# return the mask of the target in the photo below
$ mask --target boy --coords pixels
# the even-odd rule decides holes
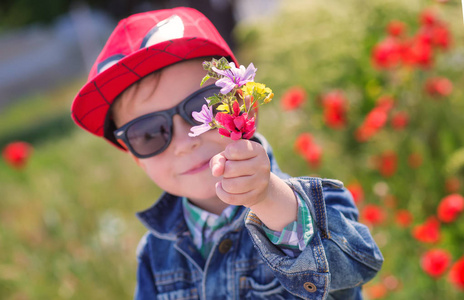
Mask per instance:
[[[188,8],[177,8],[137,14],[121,21],[113,32],[91,71],[88,82],[75,98],[71,114],[77,124],[92,133],[105,138],[114,145],[128,152],[153,181],[165,191],[154,206],[137,214],[149,231],[140,243],[137,256],[139,264],[135,299],[361,299],[361,285],[372,278],[380,269],[383,259],[367,228],[357,222],[357,210],[350,195],[339,181],[314,178],[291,178],[280,171],[265,139],[257,133],[251,140],[233,141],[212,130],[194,138],[188,136],[191,127],[197,125],[192,119],[192,112],[200,110],[207,97],[220,91],[211,79],[201,89],[199,85],[205,73],[200,63],[213,57],[225,57],[238,64],[232,52],[211,23],[198,11]]]

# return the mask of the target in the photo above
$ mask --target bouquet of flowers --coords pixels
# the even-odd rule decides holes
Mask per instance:
[[[189,135],[192,137],[197,136],[212,129],[217,129],[220,134],[224,136],[229,137],[233,140],[246,139],[250,139],[256,130],[255,119],[251,112],[259,106],[270,102],[274,95],[271,89],[260,83],[254,82],[254,78],[257,70],[251,62],[246,69],[242,64],[238,69],[233,62],[229,63],[225,57],[218,60],[214,59],[203,62],[203,67],[207,72],[200,85],[201,87],[209,78],[216,79],[216,86],[221,88],[220,93],[207,98],[206,97],[207,105],[203,105],[201,112],[192,112],[192,117],[201,124],[197,126],[193,126]]]

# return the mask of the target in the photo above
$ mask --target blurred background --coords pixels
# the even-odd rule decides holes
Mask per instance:
[[[378,0],[369,2],[358,0],[333,1],[315,0],[193,0],[189,1],[99,0],[77,1],[51,0],[4,0],[0,5],[0,191],[0,299],[131,299],[135,285],[137,243],[146,231],[133,214],[152,205],[161,192],[125,154],[78,128],[70,119],[71,101],[85,81],[88,71],[118,20],[136,12],[182,5],[196,7],[213,21],[244,65],[253,62],[258,69],[256,80],[272,88],[275,94],[274,101],[260,109],[259,131],[270,141],[282,170],[294,176],[308,175],[341,179],[351,191],[360,211],[360,221],[369,226],[385,257],[384,269],[364,288],[365,299],[462,299],[464,295],[464,129],[464,27],[460,0]]]

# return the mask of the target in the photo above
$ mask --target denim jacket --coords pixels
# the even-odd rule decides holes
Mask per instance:
[[[292,178],[280,171],[275,161],[270,147],[262,136],[258,135],[256,141],[261,143],[265,148],[271,161],[271,171],[283,179],[293,189],[302,196],[310,209],[316,225],[313,236],[308,245],[300,255],[294,258],[289,257],[267,239],[260,222],[249,209],[242,207],[231,224],[229,229],[213,247],[208,257],[204,259],[193,244],[190,233],[183,217],[182,202],[180,197],[164,193],[154,206],[136,215],[149,230],[140,242],[137,255],[139,265],[135,299],[309,299],[362,299],[361,285],[373,278],[382,266],[383,258],[367,227],[357,222],[358,211],[350,194],[340,181],[308,177]]]

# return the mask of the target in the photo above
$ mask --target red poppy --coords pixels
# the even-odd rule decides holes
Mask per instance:
[[[421,166],[423,161],[421,154],[417,153],[413,153],[408,156],[408,165],[412,168],[417,168]]]
[[[311,134],[307,133],[301,133],[297,138],[294,145],[295,149],[295,151],[301,155],[305,155],[304,154],[307,148],[309,148],[313,143],[313,137]]]
[[[395,103],[395,99],[390,96],[386,95],[379,97],[376,101],[376,107],[383,110],[387,113],[394,107]]]
[[[424,91],[425,89],[426,93],[433,97],[444,97],[448,96],[452,93],[453,87],[453,86],[452,82],[448,79],[444,77],[436,77],[432,78],[429,78],[426,82],[424,86]]]
[[[383,127],[386,123],[387,119],[387,114],[385,110],[381,108],[377,107],[372,110],[367,115],[364,123],[366,127],[369,127],[375,129],[379,129]]]
[[[368,140],[378,132],[385,124],[387,120],[387,114],[384,109],[377,107],[371,111],[367,114],[366,118],[359,128],[358,127],[355,133],[356,139],[360,142],[364,142]]]
[[[351,184],[350,184],[346,187],[352,195],[355,203],[357,204],[361,203],[364,199],[364,192],[362,186],[358,183],[353,183]]]
[[[320,164],[322,155],[322,148],[318,145],[313,142],[313,138],[311,134],[307,133],[304,133],[299,135],[294,145],[296,152],[303,156],[304,159],[309,163],[312,168],[318,168]]]
[[[346,124],[346,108],[347,100],[343,95],[341,91],[332,91],[323,96],[322,103],[324,107],[324,116],[325,122],[328,126],[332,128],[337,129],[343,128]]]
[[[364,124],[357,128],[357,129],[355,132],[355,137],[358,142],[365,142],[368,140],[377,133],[377,130],[373,128],[364,125]]]
[[[460,182],[458,178],[456,177],[449,177],[451,178],[447,178],[445,182],[445,189],[447,193],[454,193],[460,190]]]
[[[420,35],[420,34],[404,42],[402,49],[402,61],[405,65],[423,67],[421,68],[427,69],[431,67],[433,62],[433,51],[429,35]]]
[[[402,210],[398,210],[395,214],[395,220],[396,222],[399,226],[404,228],[409,227],[413,220],[413,216],[408,210],[404,209]]]
[[[400,36],[404,34],[406,26],[403,22],[396,20],[391,20],[387,26],[387,31],[389,35],[394,36]]]
[[[384,298],[387,294],[388,291],[387,290],[386,286],[382,283],[376,283],[374,284],[370,284],[365,286],[364,288],[365,292],[369,299],[380,299]]]
[[[373,225],[378,225],[384,222],[386,218],[386,215],[383,209],[379,206],[371,204],[368,204],[362,209],[361,216],[364,221]]]
[[[454,264],[451,268],[449,275],[449,281],[457,288],[461,290],[464,290],[464,256],[454,263]]]
[[[438,249],[433,249],[424,253],[421,258],[421,267],[426,273],[432,277],[437,278],[441,276],[448,268],[450,264],[451,260],[451,256],[446,250]]]
[[[287,90],[282,97],[281,101],[281,105],[283,109],[287,111],[292,110],[294,110],[302,106],[306,99],[306,93],[304,89],[300,87],[296,86]]]
[[[402,111],[398,111],[400,112],[397,112],[392,115],[391,122],[392,127],[396,130],[403,130],[408,124],[409,120],[409,116],[406,112]]]
[[[425,26],[430,26],[434,25],[437,21],[436,13],[429,9],[425,9],[425,10],[421,12],[420,17],[420,23]]]
[[[310,166],[317,169],[320,165],[321,160],[322,156],[322,149],[319,145],[315,144],[312,144],[311,146],[307,148],[303,156]]]
[[[436,243],[440,240],[441,236],[440,229],[440,224],[438,220],[433,216],[431,217],[430,217],[422,224],[415,226],[413,230],[413,235],[418,241],[426,243]]]
[[[451,42],[451,35],[448,28],[447,28],[445,24],[441,23],[440,23],[431,30],[431,36],[432,44],[444,50],[446,50],[450,48]]]
[[[437,212],[438,217],[440,221],[447,223],[455,221],[459,215],[464,209],[464,197],[458,194],[451,194],[451,195],[444,197],[441,201],[438,207]]]
[[[374,48],[372,52],[372,61],[375,67],[382,69],[387,69],[397,66],[401,59],[402,46],[399,40],[394,37],[390,36],[385,39],[377,44]]]
[[[378,157],[377,164],[378,169],[382,176],[386,177],[390,177],[394,175],[397,169],[397,162],[398,158],[396,153],[393,151],[386,151],[383,153]]]
[[[2,151],[2,155],[6,163],[12,167],[16,169],[20,169],[24,168],[31,154],[33,149],[31,145],[25,142],[19,141],[15,141],[17,142],[12,142],[7,145]]]

